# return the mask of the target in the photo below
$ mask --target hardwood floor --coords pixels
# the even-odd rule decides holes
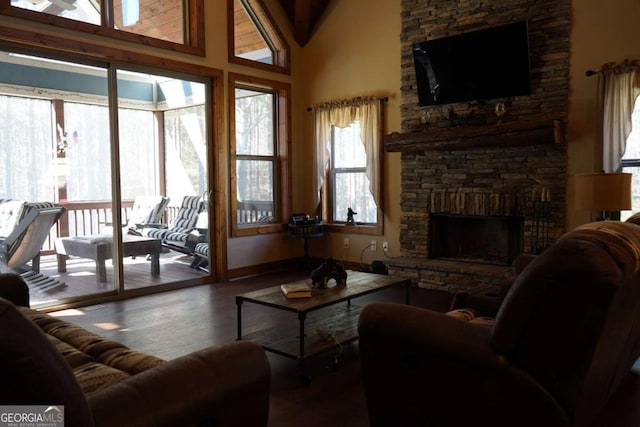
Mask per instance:
[[[293,273],[255,277],[180,290],[52,313],[100,334],[114,339],[132,348],[167,359],[171,359],[208,346],[215,346],[236,339],[236,312],[235,295],[305,277],[305,273]],[[339,360],[339,369],[333,369],[334,353],[328,353],[309,360],[305,368],[313,381],[306,387],[299,382],[297,361],[268,353],[272,371],[269,427],[308,426],[368,426],[368,419],[359,370],[357,342],[344,346]],[[276,327],[282,322],[296,321],[295,315],[252,304],[243,304],[243,331]],[[451,297],[449,293],[412,289],[411,303],[442,311],[448,308]],[[376,301],[403,302],[404,290],[399,287],[386,290],[354,300],[354,304],[364,304]]]

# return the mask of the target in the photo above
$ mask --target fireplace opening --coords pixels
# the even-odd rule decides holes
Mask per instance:
[[[518,254],[522,253],[524,233],[524,216],[493,216],[471,215],[441,214],[430,214],[430,258],[437,259],[444,259],[502,265],[509,265]]]

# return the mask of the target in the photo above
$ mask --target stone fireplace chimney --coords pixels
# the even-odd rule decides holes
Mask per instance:
[[[389,273],[411,278],[422,287],[453,291],[502,282],[511,259],[519,253],[538,253],[565,231],[567,159],[563,125],[566,121],[568,108],[570,8],[570,0],[523,1],[471,0],[463,3],[452,0],[438,1],[402,0],[402,47],[402,132],[385,136],[385,150],[401,153],[401,225],[400,240],[402,256],[389,261]],[[532,94],[505,100],[493,100],[426,107],[419,107],[411,47],[412,43],[523,20],[528,20],[532,85]],[[518,223],[514,236],[506,237],[506,243],[514,252],[505,255],[502,264],[482,259],[453,259],[456,251],[468,253],[467,258],[478,256],[482,251],[463,242],[451,242],[465,225],[451,223],[444,239],[440,230],[433,235],[433,215],[452,217],[507,217]],[[506,111],[497,122],[496,102],[504,103]],[[436,241],[450,253],[443,257],[439,256],[442,248],[431,247]],[[488,246],[486,252],[495,251]]]

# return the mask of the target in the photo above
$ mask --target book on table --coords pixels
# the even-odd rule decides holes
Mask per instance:
[[[302,281],[283,284],[281,286],[282,293],[288,298],[304,298],[312,296],[312,288],[310,284],[310,280],[306,281]]]

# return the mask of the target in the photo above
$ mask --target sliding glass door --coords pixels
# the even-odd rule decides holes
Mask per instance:
[[[149,287],[201,282],[209,274],[206,268],[209,260],[194,254],[197,244],[208,243],[208,188],[207,151],[210,129],[206,94],[211,90],[209,81],[122,69],[113,65],[64,60],[0,51],[0,110],[3,114],[0,132],[0,204],[9,199],[27,202],[48,202],[63,206],[67,210],[52,228],[40,253],[39,275],[54,279],[63,284],[45,292],[31,287],[31,302],[36,307],[125,292],[146,292]],[[24,274],[38,265],[30,263],[13,268]]]
[[[198,243],[205,242],[208,234],[206,201],[207,187],[207,126],[205,112],[205,84],[189,80],[161,75],[117,70],[120,183],[120,200],[133,204],[132,210],[123,210],[122,227],[123,238],[122,253],[125,289],[135,289],[158,285],[164,285],[207,275],[207,271],[196,267],[202,265],[194,252]]]

